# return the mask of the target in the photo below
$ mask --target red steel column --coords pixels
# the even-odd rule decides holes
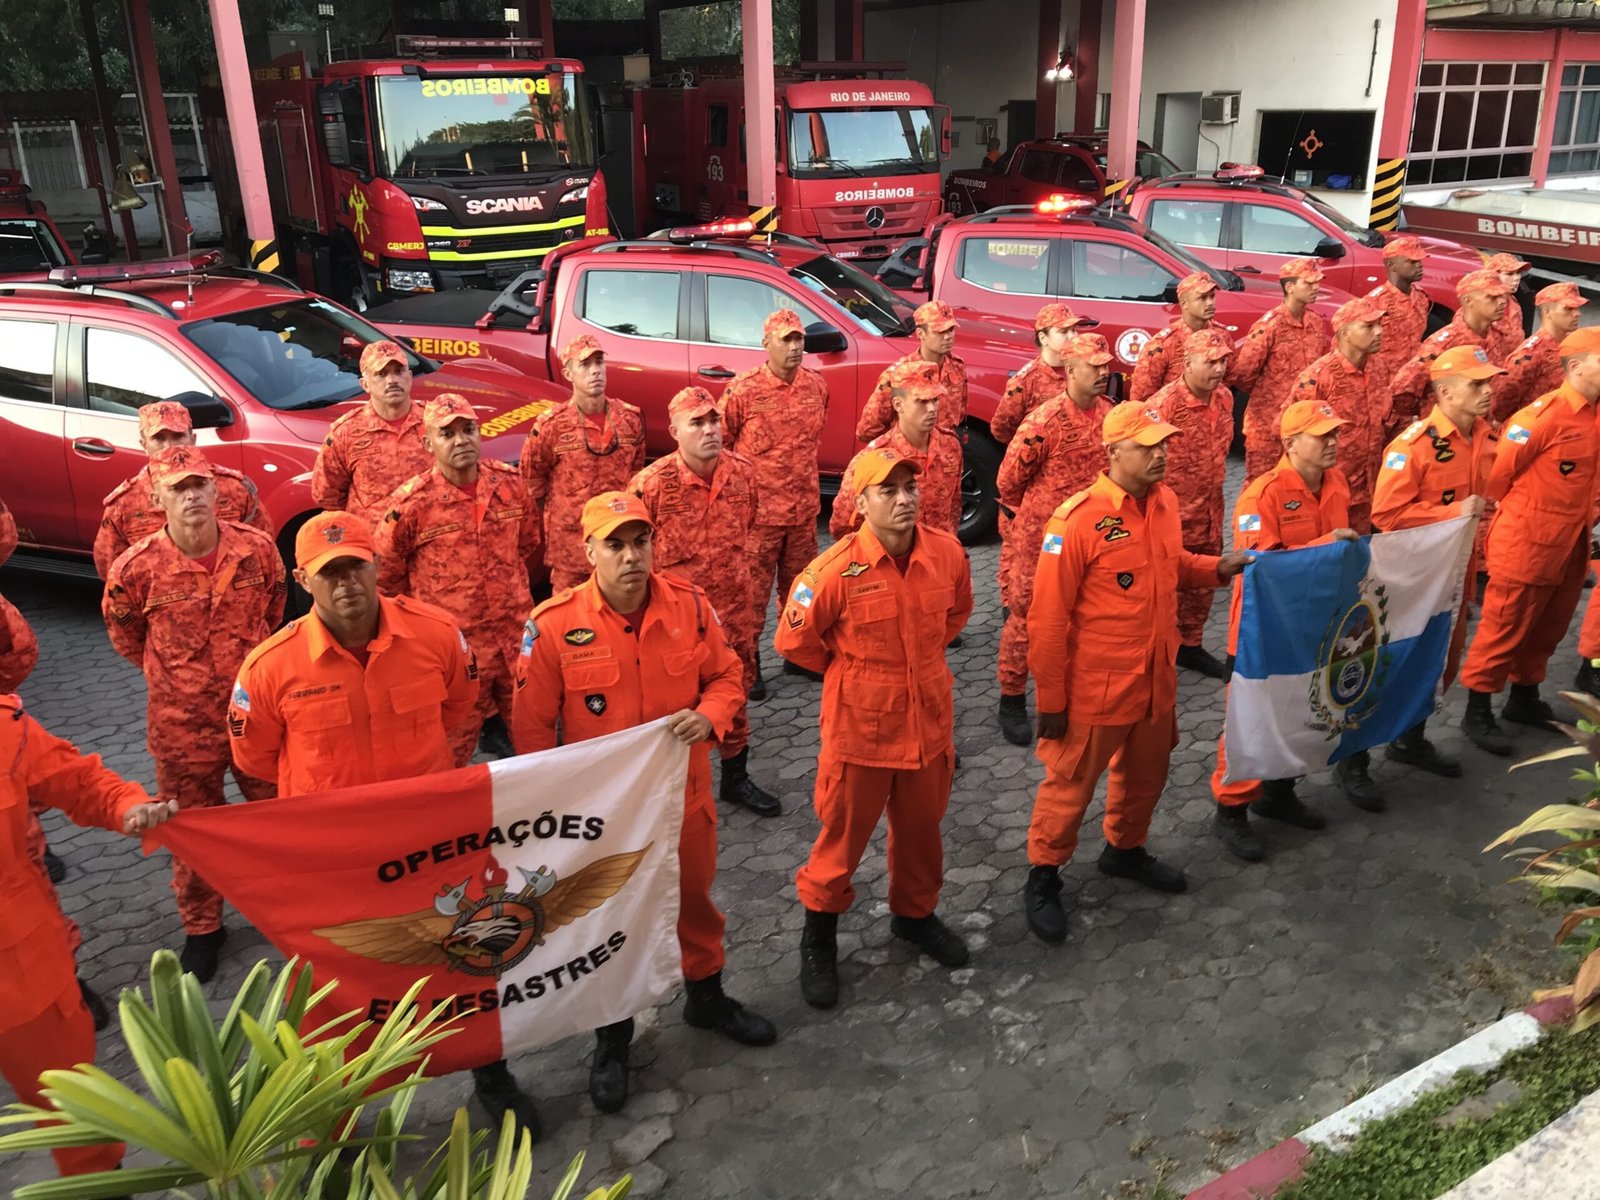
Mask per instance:
[[[1373,229],[1392,230],[1398,226],[1417,84],[1425,40],[1427,0],[1398,0],[1389,75],[1378,139],[1378,163],[1374,173],[1369,225]]]
[[[1053,80],[1045,80],[1045,72],[1054,67],[1060,54],[1064,0],[1038,0],[1038,49],[1036,69],[1036,108],[1035,137],[1050,138],[1058,131],[1057,116],[1058,84]]]
[[[834,0],[835,34],[833,61],[861,61],[865,60],[864,43],[864,0]],[[745,7],[748,14],[748,0]]]
[[[237,0],[209,0],[219,71],[238,183],[243,205],[245,228],[251,243],[247,266],[272,273],[280,266],[250,72]]]
[[[153,168],[160,181],[158,213],[163,242],[169,255],[183,255],[189,251],[190,229],[172,147],[170,127],[164,101],[147,0],[124,0],[129,34],[130,61]]]
[[[1146,10],[1146,0],[1118,0],[1115,14],[1111,100],[1109,122],[1107,163],[1108,193],[1116,190],[1114,181],[1126,181],[1133,177],[1136,162]]]
[[[1091,132],[1095,127],[1098,103],[1099,54],[1102,34],[1103,0],[1080,0],[1078,32],[1075,56],[1075,106],[1073,130],[1082,133]]]
[[[1534,187],[1544,187],[1547,181],[1550,155],[1555,134],[1554,125],[1561,84],[1561,78],[1570,48],[1570,31],[1566,26],[1556,29],[1554,51],[1548,67],[1531,172]]]
[[[747,200],[752,209],[776,204],[775,92],[772,0],[743,0],[742,17]]]

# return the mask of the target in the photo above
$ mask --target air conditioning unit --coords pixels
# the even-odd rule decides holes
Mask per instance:
[[[1219,125],[1233,124],[1238,122],[1240,117],[1240,93],[1236,92],[1206,94],[1201,99],[1201,114],[1200,119],[1202,124]]]

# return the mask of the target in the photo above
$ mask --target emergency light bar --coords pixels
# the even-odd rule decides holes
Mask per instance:
[[[1050,215],[1071,212],[1087,211],[1096,207],[1097,201],[1092,199],[1055,194],[1037,203],[1036,209],[1039,213]]]
[[[14,168],[0,168],[0,197],[13,198],[19,198],[28,195],[32,189],[23,181],[21,171]]]
[[[668,231],[667,238],[673,242],[687,242],[704,238],[735,236],[753,236],[756,232],[754,223],[748,219],[717,222],[693,226],[675,227]]]
[[[66,286],[85,284],[127,282],[185,276],[201,273],[222,263],[221,251],[209,250],[183,258],[143,262],[85,266],[75,265],[53,269],[48,276],[50,282]]]
[[[1264,169],[1257,165],[1244,164],[1231,162],[1225,162],[1220,164],[1213,177],[1219,181],[1230,180],[1243,180],[1261,178],[1265,173]]]

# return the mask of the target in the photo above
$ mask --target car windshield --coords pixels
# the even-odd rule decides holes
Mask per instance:
[[[1145,239],[1179,262],[1191,273],[1198,272],[1208,275],[1224,290],[1238,290],[1241,286],[1236,275],[1231,272],[1214,268],[1204,262],[1187,249],[1175,243],[1151,228],[1145,226],[1144,233]]]
[[[300,410],[326,407],[361,396],[359,357],[365,345],[386,339],[384,333],[352,314],[322,299],[309,298],[288,303],[240,311],[188,324],[182,328],[188,338],[264,405],[279,410]],[[428,361],[408,351],[413,371],[429,370]]]
[[[885,176],[923,173],[937,170],[939,163],[934,117],[929,108],[796,110],[789,113],[789,153],[792,175],[805,178],[831,178],[870,175]]]
[[[38,220],[25,218],[0,218],[0,274],[35,272],[66,265],[71,260],[49,226]]]
[[[1181,173],[1181,168],[1159,151],[1142,148],[1136,152],[1135,175],[1142,179],[1160,179]],[[1095,160],[1103,172],[1106,172],[1107,157],[1105,153],[1096,153]]]
[[[863,329],[882,335],[898,335],[906,333],[913,327],[913,305],[851,264],[824,254],[792,268],[789,274],[806,287],[829,300]]]
[[[1364,246],[1375,248],[1383,246],[1386,242],[1381,233],[1357,224],[1331,206],[1311,196],[1306,196],[1304,201],[1308,207]]]
[[[528,76],[494,75],[463,77],[380,76],[376,84],[381,173],[391,178],[518,175],[593,166],[594,158],[589,111],[580,76],[558,72]]]

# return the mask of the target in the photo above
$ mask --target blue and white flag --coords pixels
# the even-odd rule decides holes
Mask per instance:
[[[1228,699],[1225,729],[1228,780],[1289,778],[1317,771],[1358,751],[1391,741],[1433,713],[1452,629],[1460,611],[1465,568],[1477,526],[1476,518],[1462,517],[1427,526],[1310,548],[1259,554],[1243,575],[1237,654]]]

